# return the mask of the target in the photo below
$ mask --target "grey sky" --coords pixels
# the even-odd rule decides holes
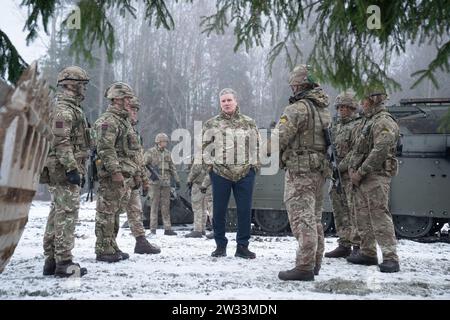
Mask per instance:
[[[46,53],[49,38],[45,33],[42,27],[40,29],[38,38],[28,46],[26,44],[26,38],[27,32],[23,31],[27,15],[27,8],[20,8],[20,4],[21,0],[1,0],[0,23],[0,27],[8,36],[17,49],[20,55],[24,58],[27,63],[31,63],[32,61],[43,57]]]

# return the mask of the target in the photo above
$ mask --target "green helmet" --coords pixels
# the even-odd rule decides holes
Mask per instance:
[[[335,100],[335,105],[336,109],[343,105],[348,106],[355,110],[358,108],[358,104],[356,99],[355,98],[355,93],[354,93],[350,91],[344,91],[337,96]]]
[[[169,140],[168,136],[164,133],[160,133],[156,135],[155,139],[155,143],[163,142],[166,141],[164,142],[169,142]]]
[[[289,81],[289,85],[293,86],[297,85],[308,84],[306,83],[313,84],[318,84],[317,80],[315,78],[312,73],[311,66],[303,64],[296,66],[292,71],[290,75]]]
[[[128,97],[132,98],[136,96],[135,95],[131,87],[127,84],[123,82],[116,82],[112,84],[105,90],[105,98],[112,100],[113,99],[120,99]]]
[[[379,84],[376,84],[372,85],[368,85],[366,86],[363,94],[363,98],[371,98],[379,96],[383,97],[384,95],[384,100],[388,99],[387,98],[387,94],[386,90],[383,85]]]
[[[81,82],[87,82],[90,80],[89,76],[85,70],[77,66],[69,66],[60,71],[57,78],[57,85],[70,84],[75,84]]]

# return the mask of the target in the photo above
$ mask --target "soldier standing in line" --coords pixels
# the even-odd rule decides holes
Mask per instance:
[[[356,225],[356,219],[353,214],[353,206],[351,202],[352,194],[352,184],[348,172],[348,163],[352,142],[352,133],[361,120],[361,118],[356,112],[358,105],[353,93],[349,92],[344,92],[336,97],[335,106],[339,114],[339,120],[336,126],[332,126],[332,134],[337,155],[337,159],[342,180],[342,190],[340,194],[334,186],[331,191],[330,195],[332,202],[334,218],[337,233],[339,237],[338,242],[338,247],[330,252],[325,253],[325,257],[332,258],[348,257],[352,252],[352,244],[353,246],[353,254],[356,254],[359,249],[360,239]]]
[[[58,75],[57,84],[59,91],[56,97],[56,105],[52,115],[52,130],[54,138],[50,148],[44,171],[48,169],[49,179],[49,191],[52,199],[51,208],[48,218],[43,242],[44,254],[46,258],[43,270],[43,275],[54,275],[58,277],[68,277],[78,272],[81,277],[88,272],[85,268],[80,268],[79,264],[73,262],[71,251],[74,247],[74,238],[75,226],[78,216],[80,197],[80,188],[84,184],[85,166],[90,144],[89,126],[81,104],[85,97],[86,86],[89,81],[89,77],[86,71],[76,66],[64,68]]]
[[[129,135],[128,139],[134,145],[136,142],[139,146],[138,151],[135,152],[134,159],[137,169],[133,177],[134,181],[134,185],[131,189],[130,197],[126,207],[128,222],[132,233],[136,240],[136,244],[134,249],[134,253],[141,254],[157,254],[161,252],[159,248],[149,243],[145,237],[145,231],[142,218],[142,207],[140,191],[142,187],[143,196],[147,196],[150,186],[149,179],[147,175],[147,169],[145,168],[144,153],[140,135],[138,133],[135,127],[138,122],[138,113],[140,106],[140,102],[135,96],[131,101],[131,111],[130,120],[133,127],[133,132]]]
[[[180,187],[180,181],[174,164],[171,155],[170,151],[166,148],[169,141],[168,136],[164,133],[159,133],[155,138],[156,145],[145,152],[144,157],[145,161],[145,165],[152,168],[158,176],[150,179],[150,193],[151,201],[150,224],[151,233],[155,235],[158,224],[158,218],[159,208],[161,208],[161,213],[165,230],[163,235],[177,235],[177,233],[171,229],[170,208],[170,180],[172,176],[175,181],[177,191]]]
[[[136,155],[139,151],[140,145],[134,140],[135,134],[130,121],[131,102],[135,95],[130,86],[121,82],[115,82],[105,92],[105,97],[112,102],[95,123],[95,127],[97,139],[96,145],[98,158],[97,167],[99,182],[95,230],[97,238],[95,250],[97,261],[113,262],[128,259],[129,255],[121,251],[116,242],[116,238],[119,228],[120,213],[124,212],[130,198],[131,188],[135,186],[134,176],[139,169],[134,160]]]
[[[371,265],[378,265],[376,243],[381,247],[383,261],[379,266],[381,272],[396,272],[400,270],[398,256],[396,250],[396,241],[392,217],[388,207],[390,184],[392,177],[398,173],[398,162],[396,158],[396,149],[399,136],[399,128],[395,120],[387,110],[384,104],[387,99],[387,95],[384,88],[368,88],[362,102],[364,114],[364,119],[358,127],[357,134],[349,162],[349,175],[354,188],[354,202],[357,224],[361,238],[360,250],[358,254],[347,257],[347,261],[354,264]]]
[[[191,232],[185,235],[185,237],[202,238],[202,235],[206,235],[206,223],[208,215],[212,212],[212,190],[210,182],[203,193],[201,189],[203,181],[208,175],[206,168],[201,163],[199,164],[193,163],[187,178],[187,186],[190,191],[191,189],[191,198],[192,208],[194,212],[194,230]]]
[[[323,188],[326,178],[330,176],[330,166],[326,156],[327,148],[324,131],[330,125],[331,117],[328,107],[328,97],[314,78],[309,66],[305,65],[296,66],[290,76],[289,83],[294,95],[289,101],[290,105],[286,107],[276,127],[279,131],[279,142],[282,168],[286,170],[284,200],[293,234],[298,242],[296,261],[293,269],[279,272],[279,279],[284,280],[292,280],[309,281],[314,280],[314,275],[318,275],[321,265],[324,248],[324,236],[323,227],[321,222],[323,198]]]

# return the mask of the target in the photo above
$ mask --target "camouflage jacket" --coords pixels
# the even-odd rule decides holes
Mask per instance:
[[[144,157],[145,161],[145,165],[149,165],[156,170],[161,180],[150,180],[150,184],[158,184],[162,186],[170,186],[170,180],[172,176],[176,182],[180,182],[175,166],[171,157],[170,151],[165,148],[162,149],[157,146],[154,146],[145,152]]]
[[[399,137],[399,128],[396,122],[387,111],[383,104],[373,108],[371,114],[366,114],[357,128],[354,144],[351,153],[349,161],[349,168],[356,170],[363,177],[369,174],[376,173],[391,176],[397,175],[398,165],[396,157],[396,148]]]
[[[209,176],[207,169],[201,164],[192,164],[187,179],[187,183],[191,182],[195,184],[202,185],[205,180],[205,187],[208,187],[210,183]]]
[[[335,145],[339,167],[340,171],[344,173],[348,170],[348,164],[350,153],[355,135],[356,128],[361,121],[361,117],[356,114],[348,118],[344,119],[340,119],[336,125],[332,127],[332,136],[334,145]]]
[[[288,169],[293,172],[306,173],[313,171],[319,171],[328,176],[330,170],[328,161],[326,159],[326,144],[323,129],[327,128],[331,122],[331,116],[328,107],[328,97],[321,88],[316,88],[304,92],[290,105],[286,107],[276,127],[279,131],[280,162],[283,169]]]
[[[52,130],[54,138],[49,151],[46,165],[53,174],[57,170],[56,174],[65,176],[66,172],[76,169],[82,174],[86,173],[85,163],[89,155],[90,141],[90,129],[84,112],[79,102],[76,98],[67,95],[63,93],[57,93],[55,108],[52,114]]]
[[[221,111],[220,114],[206,121],[203,127],[203,160],[208,172],[212,170],[217,174],[231,181],[238,181],[247,175],[252,167],[257,171],[260,169],[259,148],[260,138],[256,123],[252,118],[241,114],[238,107],[233,115],[229,115]]]
[[[133,125],[132,130],[133,128],[133,132],[132,134],[136,136],[132,138],[133,142],[135,138],[138,141],[139,145],[139,151],[135,153],[134,157],[133,161],[134,160],[138,168],[136,174],[134,175],[141,176],[143,184],[150,184],[150,180],[148,176],[148,171],[145,166],[146,165],[144,155],[144,149],[142,143],[141,137],[136,129]]]
[[[106,111],[99,118],[94,125],[96,132],[97,142],[96,140],[97,154],[101,164],[98,170],[99,177],[110,175],[117,172],[121,172],[126,178],[140,174],[141,167],[136,160],[142,148],[138,137],[129,120],[127,111],[118,109],[117,107],[110,105]]]

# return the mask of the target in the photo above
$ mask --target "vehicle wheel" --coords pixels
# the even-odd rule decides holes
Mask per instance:
[[[429,233],[433,226],[433,218],[429,217],[419,217],[404,215],[395,215],[393,217],[394,227],[396,232],[399,237],[408,238],[418,238],[426,236]]]
[[[255,220],[259,227],[264,231],[272,233],[278,233],[286,230],[289,225],[288,215],[286,211],[278,210],[255,210]]]

